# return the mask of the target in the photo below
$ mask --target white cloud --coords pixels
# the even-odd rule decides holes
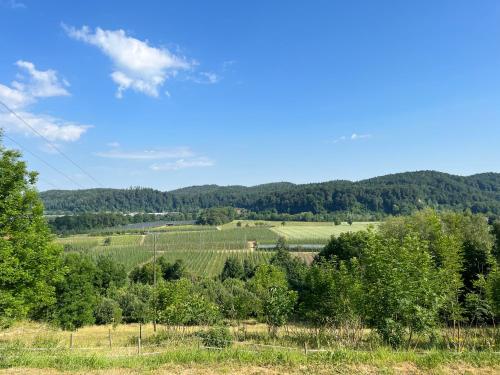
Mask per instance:
[[[369,138],[372,136],[369,134],[361,134],[353,133],[350,138],[351,140],[355,140]]]
[[[114,148],[116,148],[120,147],[120,143],[115,141],[107,143],[107,146]]]
[[[213,160],[203,157],[197,157],[199,158],[185,159],[179,159],[173,162],[169,162],[165,163],[151,165],[149,168],[155,171],[172,171],[189,168],[193,168],[210,167],[215,165],[215,162]]]
[[[371,138],[371,135],[369,134],[361,134],[353,133],[349,136],[342,136],[334,140],[333,139],[333,143],[338,143],[348,141],[354,141],[362,139],[366,139]]]
[[[116,159],[141,160],[159,160],[163,159],[184,158],[194,156],[194,153],[187,147],[178,147],[174,148],[168,149],[133,151],[112,150],[104,152],[99,152],[95,154],[100,157]]]
[[[70,85],[66,80],[60,81],[57,75],[56,71],[50,69],[45,71],[37,70],[34,64],[27,61],[20,60],[15,63],[19,68],[23,69],[29,73],[28,83],[22,83],[15,80],[12,84],[13,87],[20,91],[24,91],[34,98],[40,98],[60,96],[68,96],[71,94],[64,88]]]
[[[70,85],[65,81],[58,78],[56,71],[50,69],[45,71],[37,70],[34,64],[30,62],[20,60],[15,63],[19,68],[28,73],[28,78],[18,73],[18,80],[11,83],[11,87],[0,84],[0,100],[17,112],[19,116],[45,137],[51,141],[60,141],[69,142],[78,140],[91,126],[74,123],[51,116],[32,113],[28,110],[28,106],[35,103],[41,98],[64,96],[70,95],[66,88]],[[13,131],[20,132],[26,135],[34,135],[32,131],[12,113],[8,113],[0,112],[0,126]]]
[[[98,47],[102,52],[110,58],[113,64],[112,80],[118,85],[117,97],[121,98],[124,91],[130,89],[156,98],[159,94],[159,89],[169,77],[175,76],[179,71],[191,69],[196,63],[187,61],[183,56],[176,55],[165,48],[158,48],[150,46],[147,40],[143,41],[127,35],[124,30],[105,30],[98,27],[93,31],[87,25],[79,29],[62,24],[62,26],[70,37]]]

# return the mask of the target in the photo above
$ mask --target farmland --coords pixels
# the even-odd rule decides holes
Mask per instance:
[[[176,227],[159,227],[147,234],[123,234],[107,236],[101,235],[96,236],[80,235],[58,238],[57,242],[63,245],[66,252],[75,252],[84,253],[94,258],[103,255],[109,255],[115,260],[123,264],[129,273],[136,265],[145,263],[152,259],[155,245],[158,256],[164,256],[170,263],[181,258],[189,272],[195,275],[212,277],[220,273],[226,259],[230,256],[235,256],[242,261],[246,259],[255,265],[267,263],[274,253],[273,251],[255,251],[250,247],[253,240],[259,244],[274,244],[280,236],[284,236],[290,243],[303,244],[325,244],[332,235],[337,235],[346,231],[357,231],[367,228],[370,223],[359,223],[335,225],[331,223],[314,223],[290,222],[283,226],[276,222],[265,222],[244,221],[230,223],[219,227],[209,226],[187,225]],[[294,255],[310,263],[315,253],[311,252],[301,252]]]
[[[332,223],[311,223],[291,222],[284,225],[271,227],[273,228],[270,229],[278,235],[286,238],[288,242],[296,244],[325,244],[332,235],[337,236],[341,233],[346,232],[354,232],[367,229],[369,226],[373,226],[375,223],[361,222],[357,222],[350,225],[346,223],[335,225]]]

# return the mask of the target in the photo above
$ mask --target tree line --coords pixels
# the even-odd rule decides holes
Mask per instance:
[[[389,215],[407,215],[415,210],[430,207],[441,210],[449,209],[461,211],[467,209],[475,213],[482,213],[496,215],[500,215],[500,173],[485,173],[466,177],[431,171],[420,171],[395,174],[355,182],[345,181],[336,181],[299,185],[280,183],[260,185],[252,187],[205,185],[165,192],[144,188],[116,189],[94,189],[73,191],[53,190],[40,193],[47,213],[110,212],[162,212],[171,211],[192,212],[211,207],[236,207],[259,213],[299,215],[303,213],[320,216],[330,213],[383,217]]]

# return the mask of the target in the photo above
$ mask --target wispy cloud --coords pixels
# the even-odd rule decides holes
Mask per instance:
[[[195,65],[195,61],[189,61],[184,57],[176,54],[163,47],[152,47],[147,40],[143,41],[127,35],[124,30],[105,30],[98,27],[93,30],[86,26],[79,29],[62,24],[62,26],[68,35],[72,38],[89,44],[98,47],[104,54],[110,58],[113,64],[112,79],[118,86],[116,97],[121,98],[126,90],[130,89],[154,97],[158,97],[160,88],[168,78],[173,77],[180,71],[190,69]]]
[[[17,76],[17,80],[12,82],[10,86],[0,84],[0,100],[14,110],[42,135],[52,141],[77,141],[91,126],[76,123],[60,119],[52,116],[32,113],[29,109],[30,105],[35,103],[40,99],[52,97],[69,96],[67,89],[69,83],[65,80],[59,78],[55,70],[49,69],[44,71],[36,69],[36,66],[31,62],[20,60],[15,65],[22,71]],[[0,126],[10,130],[24,133],[26,135],[33,135],[30,129],[11,113],[0,113]]]
[[[0,6],[7,8],[14,9],[23,9],[27,8],[25,4],[19,1],[15,0],[0,0]]]
[[[150,168],[155,171],[172,171],[189,168],[199,168],[210,167],[215,165],[214,161],[208,158],[202,157],[187,159],[179,159],[175,161],[151,165]]]
[[[338,138],[333,140],[333,143],[338,143],[343,142],[354,141],[362,139],[367,139],[373,137],[369,134],[363,134],[353,133],[349,136],[342,136]]]
[[[182,158],[191,157],[195,154],[187,147],[175,147],[177,148],[163,149],[156,149],[136,151],[124,151],[115,149],[103,152],[96,153],[97,156],[107,158],[117,159],[140,160],[156,160],[167,159]]]

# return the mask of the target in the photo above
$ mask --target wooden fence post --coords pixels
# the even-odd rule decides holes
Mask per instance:
[[[112,348],[112,339],[111,334],[111,330],[109,327],[108,332],[109,349],[110,348]]]
[[[73,334],[71,331],[70,336],[70,349],[74,348],[73,347]]]
[[[140,356],[141,352],[141,339],[142,338],[138,337],[138,353]]]
[[[304,342],[304,354],[307,356],[308,353],[307,342]]]

